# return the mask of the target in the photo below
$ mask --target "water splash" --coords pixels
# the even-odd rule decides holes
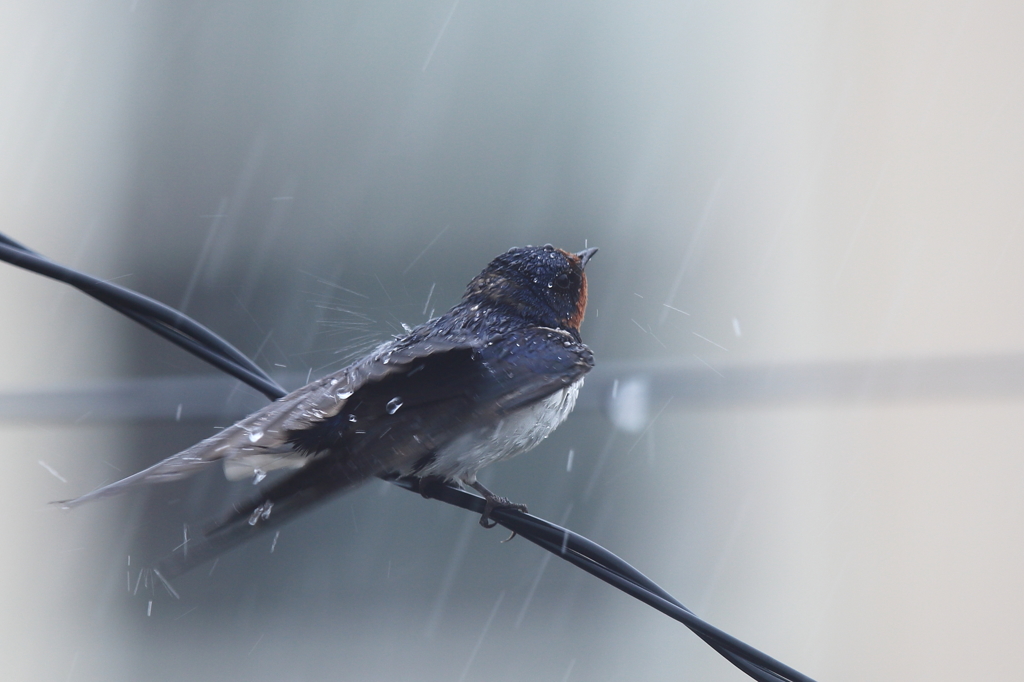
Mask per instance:
[[[266,501],[254,509],[248,521],[249,526],[254,526],[261,520],[265,520],[269,519],[273,505],[271,501]]]

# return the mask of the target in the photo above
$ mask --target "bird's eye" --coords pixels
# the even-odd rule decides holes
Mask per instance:
[[[560,273],[555,277],[554,282],[555,286],[561,289],[568,289],[570,285],[570,279],[568,275],[564,273]]]

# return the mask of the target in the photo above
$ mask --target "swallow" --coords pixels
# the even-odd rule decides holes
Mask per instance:
[[[219,463],[228,479],[259,482],[274,469],[289,472],[206,529],[203,539],[189,546],[187,555],[161,562],[162,577],[174,577],[271,527],[284,523],[309,507],[375,477],[437,479],[475,489],[486,501],[480,525],[494,527],[489,515],[495,508],[527,509],[481,486],[476,476],[483,467],[533,449],[567,418],[574,406],[585,374],[594,367],[594,356],[579,336],[587,301],[586,266],[597,248],[572,253],[550,246],[513,248],[495,258],[469,283],[461,300],[450,310],[382,344],[365,357],[340,370],[296,390],[207,439],[144,470],[79,497],[57,503],[68,508],[147,484],[180,480]]]

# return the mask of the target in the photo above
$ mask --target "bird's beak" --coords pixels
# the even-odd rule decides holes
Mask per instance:
[[[581,268],[585,268],[587,263],[598,251],[597,247],[592,247],[576,253],[576,257],[580,259]]]

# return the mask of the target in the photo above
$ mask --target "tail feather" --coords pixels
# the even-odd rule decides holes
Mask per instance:
[[[191,455],[190,449],[161,461],[143,470],[117,481],[75,498],[52,502],[64,509],[70,509],[97,499],[114,496],[132,488],[153,483],[174,481],[190,476],[218,460],[199,458]]]
[[[188,543],[187,547],[180,548],[157,563],[156,568],[162,576],[170,580],[272,529],[276,529],[289,522],[301,513],[325,501],[362,483],[375,473],[355,469],[334,458],[312,461],[309,466],[283,480],[243,504],[236,505],[228,514],[204,530],[203,538]]]

